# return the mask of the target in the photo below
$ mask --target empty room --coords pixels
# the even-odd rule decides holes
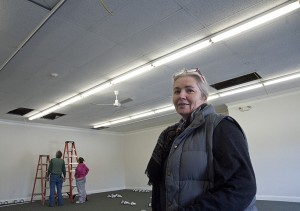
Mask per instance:
[[[62,210],[134,210],[143,211],[235,210],[292,211],[300,210],[300,86],[300,1],[294,0],[227,0],[221,1],[169,0],[0,0],[0,149],[1,169],[0,192],[0,210],[50,210],[52,205]],[[80,176],[79,166],[89,167],[86,173]]]

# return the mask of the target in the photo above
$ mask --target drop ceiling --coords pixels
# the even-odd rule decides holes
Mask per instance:
[[[231,38],[212,45],[200,51],[161,66],[144,74],[108,88],[73,104],[54,111],[62,115],[51,119],[41,118],[29,121],[28,115],[41,111],[90,88],[192,43],[203,39],[276,7],[294,1],[272,0],[226,0],[222,1],[166,0],[94,0],[82,1],[68,0],[64,1],[52,0],[0,0],[0,103],[0,121],[20,122],[24,124],[41,124],[90,129],[93,124],[170,104],[171,104],[171,78],[174,73],[183,68],[200,68],[210,84],[215,84],[255,72],[264,80],[300,71],[300,9],[287,15]],[[248,99],[262,98],[283,93],[298,91],[300,87],[300,79],[274,85],[243,93],[217,99],[211,102],[221,112],[226,112],[226,104]],[[107,128],[102,131],[129,132],[165,124],[170,124],[179,120],[179,116],[173,111],[161,115]],[[113,104],[115,99],[114,90],[119,90],[118,100],[133,99],[119,107],[94,105],[98,104]],[[8,112],[19,108],[33,109],[32,113],[25,115],[15,115]]]

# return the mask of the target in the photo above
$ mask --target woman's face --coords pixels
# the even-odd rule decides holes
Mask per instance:
[[[178,114],[180,114],[184,119],[188,119],[193,111],[195,110],[204,103],[206,102],[205,98],[202,97],[202,94],[198,86],[197,87],[197,82],[193,77],[189,76],[179,77],[174,83],[173,86],[173,103]]]

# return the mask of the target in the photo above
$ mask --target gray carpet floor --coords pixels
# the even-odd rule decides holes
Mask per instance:
[[[130,190],[121,190],[119,191],[115,191],[102,193],[92,194],[88,196],[88,202],[81,204],[71,203],[68,198],[64,198],[64,205],[55,207],[48,207],[48,201],[45,202],[45,206],[42,206],[41,201],[35,201],[31,203],[17,204],[16,205],[4,206],[5,205],[0,206],[0,211],[48,211],[52,210],[69,211],[83,211],[81,210],[93,211],[152,211],[151,207],[148,206],[151,201],[151,192],[142,192]],[[281,202],[275,201],[263,201],[257,200],[257,207],[259,211],[300,211],[300,203]],[[132,202],[136,205],[122,204],[122,201]],[[118,197],[112,198],[107,196],[115,195],[117,194],[123,197]]]

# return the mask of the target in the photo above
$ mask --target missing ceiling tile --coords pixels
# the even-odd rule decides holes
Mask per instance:
[[[61,117],[65,115],[66,114],[56,113],[50,113],[40,118],[46,119],[53,120]]]
[[[234,78],[224,81],[215,84],[209,85],[211,86],[217,90],[220,90],[235,86],[246,83],[260,79],[261,79],[261,76],[256,72],[255,72],[245,75]]]
[[[15,109],[8,112],[7,113],[7,114],[18,115],[23,116],[27,114],[28,113],[32,112],[34,109],[32,109],[20,107],[20,108]]]

